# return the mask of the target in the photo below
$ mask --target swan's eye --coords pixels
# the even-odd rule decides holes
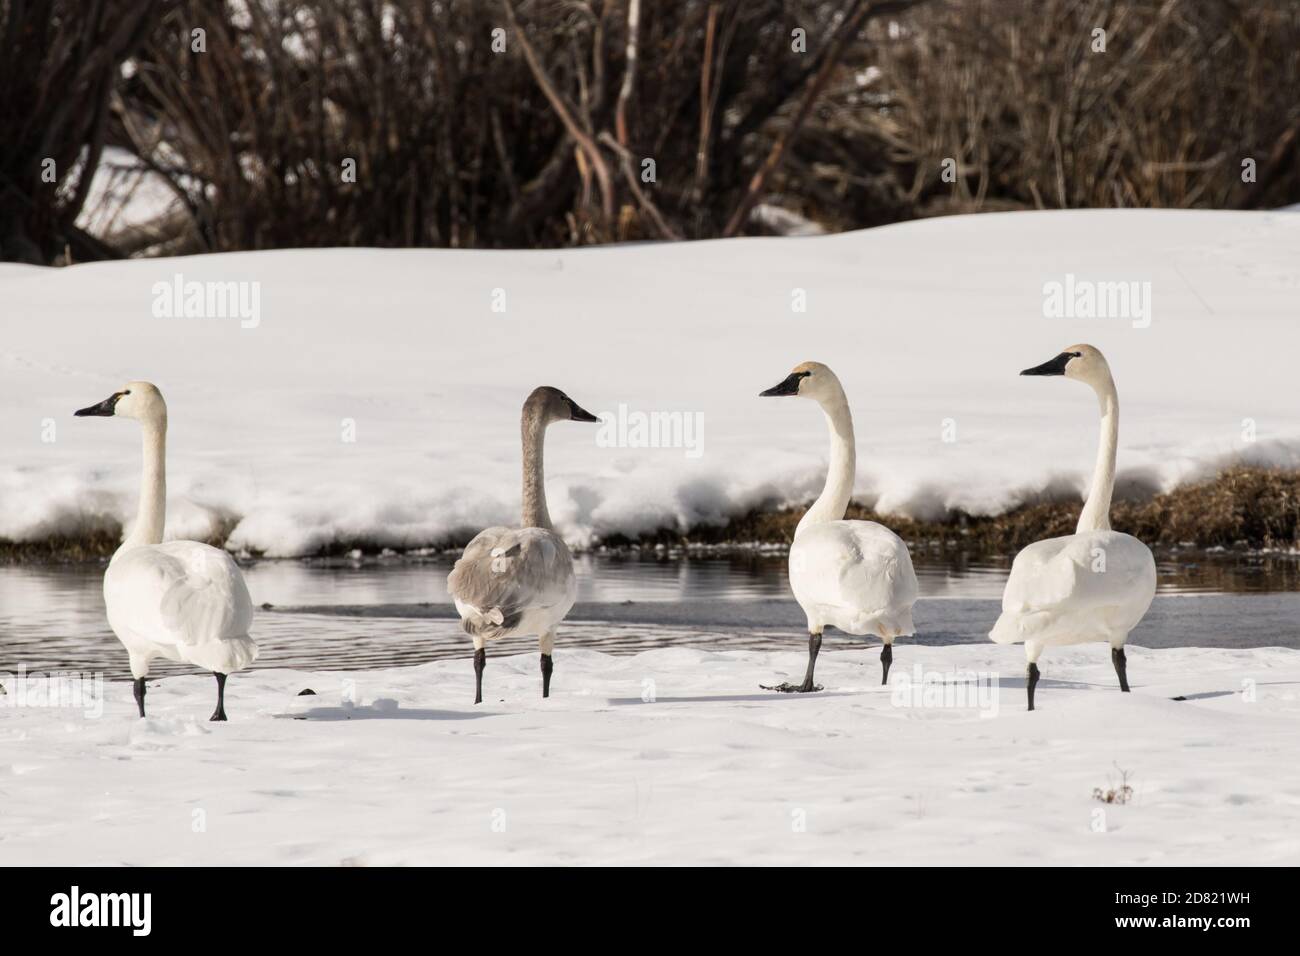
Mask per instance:
[[[1082,352],[1069,352],[1068,355],[1073,358],[1077,358],[1082,357]]]
[[[125,395],[130,395],[131,393],[129,389],[124,391],[122,394]]]

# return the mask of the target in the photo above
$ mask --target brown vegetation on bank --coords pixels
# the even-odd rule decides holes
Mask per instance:
[[[1189,545],[1195,547],[1300,548],[1300,472],[1241,466],[1228,469],[1212,479],[1186,485],[1144,501],[1117,501],[1112,508],[1112,527],[1132,535],[1154,547]],[[985,555],[1009,555],[1038,539],[1074,533],[1082,503],[1057,502],[1026,505],[1001,515],[978,517],[956,513],[941,521],[925,522],[877,513],[856,503],[850,506],[847,518],[883,522],[908,542]],[[773,510],[755,510],[720,526],[692,529],[684,534],[663,531],[638,538],[606,542],[647,545],[721,544],[742,542],[789,543],[805,508]]]
[[[1130,533],[1157,549],[1187,546],[1195,548],[1300,549],[1300,472],[1242,466],[1228,469],[1210,480],[1189,484],[1142,501],[1117,501],[1112,507],[1112,524],[1115,530]],[[891,515],[879,515],[857,504],[851,505],[847,518],[882,521],[912,545],[983,556],[1010,556],[1034,540],[1074,533],[1082,503],[1029,504],[998,516],[982,517],[954,514],[942,521],[922,522]],[[666,529],[633,538],[617,534],[598,542],[607,547],[640,547],[741,546],[789,543],[804,509],[754,510],[723,525],[694,527],[684,532]],[[99,531],[83,539],[59,538],[29,543],[0,540],[0,563],[82,562],[107,559],[120,543],[120,531]],[[357,551],[372,555],[381,550],[373,541],[337,541],[317,552],[317,557],[338,557]],[[431,548],[461,548],[471,535],[427,544]],[[208,542],[221,547],[238,522],[232,518],[223,525],[224,534]]]

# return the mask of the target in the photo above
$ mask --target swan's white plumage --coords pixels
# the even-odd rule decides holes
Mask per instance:
[[[773,689],[804,692],[816,689],[813,680],[816,656],[823,630],[827,625],[849,634],[879,636],[883,641],[882,660],[887,678],[894,638],[914,634],[911,610],[918,596],[918,586],[907,546],[895,533],[877,522],[844,519],[856,478],[856,445],[852,417],[841,382],[830,368],[815,361],[798,364],[783,382],[762,392],[762,396],[796,396],[816,401],[824,413],[831,445],[824,489],[798,523],[789,554],[789,577],[792,590],[807,619],[809,633],[817,640],[810,643],[808,672],[802,685],[783,684]]]
[[[1003,611],[989,636],[997,643],[1025,643],[1043,647],[1102,641],[1119,647],[1148,610],[1156,590],[1156,566],[1150,549],[1136,538],[1119,532],[1105,530],[1083,532],[1032,543],[1017,554],[1004,592]]]
[[[494,526],[479,533],[468,545],[448,577],[448,586],[466,631],[478,640],[491,640],[514,635],[540,636],[552,633],[573,606],[577,590],[572,557],[562,538],[550,529],[538,527],[511,528]]]
[[[1150,607],[1156,588],[1156,567],[1150,548],[1134,537],[1111,530],[1109,516],[1114,486],[1118,448],[1119,406],[1117,389],[1106,358],[1093,346],[1081,344],[1068,347],[1048,362],[1020,373],[1033,376],[1060,376],[1082,382],[1092,389],[1099,402],[1100,432],[1092,483],[1074,534],[1032,543],[1016,556],[1004,591],[1003,611],[990,633],[992,641],[1006,644],[1023,642],[1030,667],[1027,688],[1030,711],[1034,706],[1034,688],[1038,675],[1036,662],[1045,647],[1104,641],[1111,645],[1114,663],[1123,690],[1128,690],[1123,644]]]
[[[149,660],[160,657],[227,674],[243,669],[255,660],[258,648],[249,635],[253,614],[252,603],[240,570],[227,552],[198,542],[178,541],[125,548],[114,557],[104,577],[104,596],[110,625],[129,653],[134,677],[147,676]]]
[[[109,625],[128,652],[132,673],[138,682],[135,694],[141,717],[145,716],[143,679],[148,676],[151,661],[159,657],[226,675],[247,667],[256,659],[258,650],[249,633],[253,616],[252,602],[238,567],[227,552],[192,540],[163,543],[166,514],[166,438],[168,419],[167,404],[155,384],[134,380],[102,402],[75,412],[75,417],[107,417],[137,420],[142,428],[144,454],[139,509],[129,535],[115,553],[104,576],[103,590]],[[218,706],[213,720],[226,720],[223,708],[224,676],[218,681]]]
[[[800,529],[789,551],[790,582],[794,595],[807,616],[811,633],[819,633],[827,624],[852,635],[877,635],[887,640],[914,633],[911,610],[918,596],[918,586],[907,546],[896,534],[876,522],[840,520],[813,525]]]

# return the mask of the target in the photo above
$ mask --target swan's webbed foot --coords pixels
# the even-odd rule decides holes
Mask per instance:
[[[1126,656],[1123,647],[1116,647],[1111,650],[1112,661],[1117,674],[1122,692],[1130,692],[1130,688],[1127,680],[1126,663]]]
[[[138,708],[139,717],[143,719],[146,715],[145,710],[145,697],[146,691],[145,678],[136,678],[133,683],[133,695]]]
[[[822,637],[821,633],[814,633],[809,636],[809,659],[805,678],[802,684],[793,684],[786,682],[779,685],[760,685],[760,689],[771,690],[786,693],[807,693],[819,691],[823,689],[821,685],[816,685],[813,680],[816,660],[820,649]]]
[[[889,672],[892,662],[892,644],[887,643],[883,646],[880,657],[883,671],[882,678],[882,686],[887,685]]]
[[[823,690],[823,686],[812,683],[809,679],[801,684],[794,684],[787,682],[777,685],[760,685],[761,689],[781,692],[786,693],[803,693],[818,692]]]
[[[540,665],[543,682],[543,689],[542,694],[543,698],[548,698],[551,678],[553,670],[553,657],[549,654],[544,653],[540,655]]]
[[[1034,698],[1035,688],[1040,676],[1040,672],[1035,662],[1028,663],[1027,677],[1028,711],[1034,711]]]
[[[216,708],[209,721],[227,721],[227,717],[224,709],[224,688],[227,675],[221,673],[213,672],[217,682],[218,692],[218,696]]]
[[[473,661],[476,683],[476,691],[474,703],[478,704],[482,702],[482,678],[486,660],[486,652],[485,648],[480,648],[475,651]]]

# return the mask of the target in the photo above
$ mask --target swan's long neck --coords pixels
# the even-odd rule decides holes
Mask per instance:
[[[136,522],[122,548],[162,543],[165,523],[166,488],[165,467],[166,419],[143,423],[143,467],[141,491]]]
[[[526,414],[522,421],[523,477],[523,492],[522,527],[552,528],[546,501],[544,481],[543,450],[546,425],[539,416]]]
[[[830,441],[829,467],[823,491],[801,520],[796,530],[796,535],[807,526],[843,519],[853,491],[856,473],[856,452],[852,419],[846,397],[841,393],[821,403],[827,421]]]
[[[1115,477],[1118,437],[1119,415],[1117,392],[1113,382],[1108,375],[1105,382],[1096,387],[1101,413],[1100,435],[1098,454],[1090,491],[1079,520],[1077,532],[1110,530],[1109,514]]]

